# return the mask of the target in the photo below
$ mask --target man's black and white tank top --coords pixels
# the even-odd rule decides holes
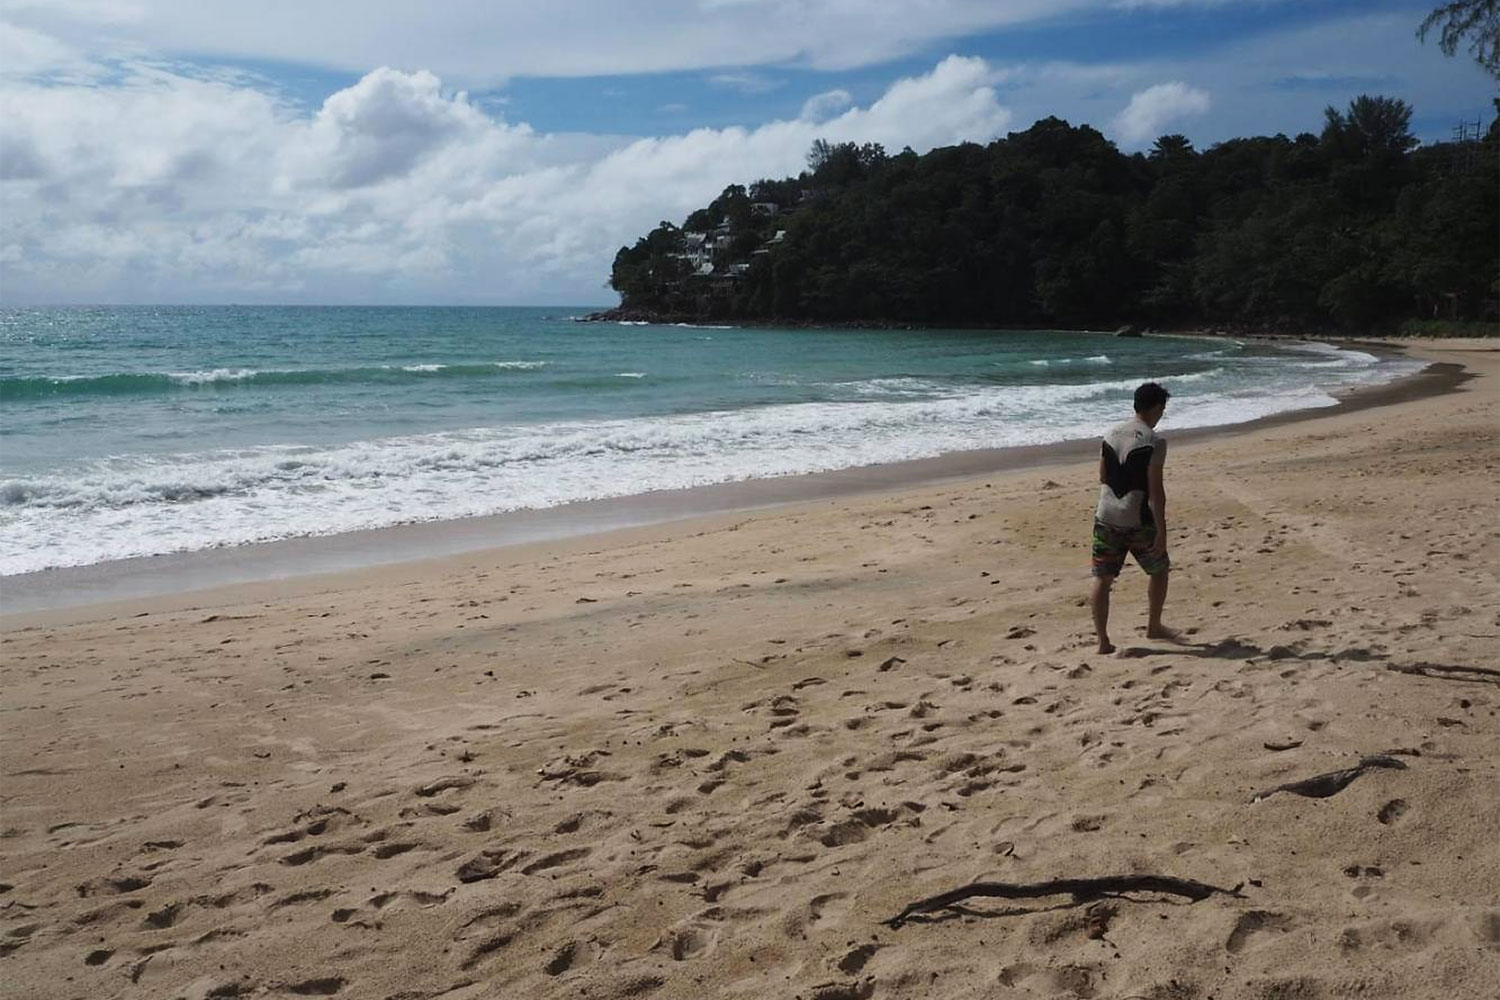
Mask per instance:
[[[1102,446],[1105,482],[1101,485],[1099,501],[1096,510],[1096,520],[1103,524],[1122,529],[1133,529],[1154,523],[1148,501],[1148,468],[1157,451],[1166,449],[1166,442],[1138,417],[1134,417],[1113,428],[1104,436]]]

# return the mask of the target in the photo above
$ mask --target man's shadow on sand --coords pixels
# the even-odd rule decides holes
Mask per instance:
[[[1247,660],[1255,658],[1317,660],[1344,659],[1360,660],[1383,658],[1364,649],[1332,654],[1319,651],[1301,652],[1284,645],[1276,645],[1265,648],[1236,637],[1231,637],[1214,642],[1196,642],[1180,638],[1154,640],[1158,645],[1140,645],[1122,646],[1114,654],[1121,658],[1140,658],[1162,655],[1178,655],[1212,659]]]
[[[1408,663],[1395,662],[1387,655],[1362,647],[1352,647],[1341,651],[1299,650],[1287,645],[1279,644],[1263,647],[1237,637],[1230,637],[1216,642],[1191,642],[1184,639],[1162,640],[1160,646],[1133,645],[1119,648],[1115,655],[1122,658],[1139,658],[1176,655],[1200,658],[1239,661],[1255,660],[1345,663],[1378,662],[1391,671],[1448,680],[1500,684],[1500,669],[1419,661]]]

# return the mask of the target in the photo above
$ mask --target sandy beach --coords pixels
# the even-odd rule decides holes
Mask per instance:
[[[1415,357],[1465,365],[1476,377],[1450,394],[1184,440],[1168,462],[1174,569],[1166,620],[1188,634],[1185,646],[1144,640],[1144,575],[1131,566],[1114,591],[1116,656],[1097,655],[1085,605],[1095,465],[1078,462],[315,577],[8,616],[1,644],[0,976],[14,998],[696,998],[1089,997],[1152,1000],[1495,997],[1500,972],[1500,404],[1500,352],[1435,341],[1411,349]],[[1222,888],[1199,899],[1151,891],[971,900],[888,925],[908,903],[979,880],[1013,883],[1125,875],[1165,875]],[[1356,766],[1369,766],[1298,792],[1275,787]]]

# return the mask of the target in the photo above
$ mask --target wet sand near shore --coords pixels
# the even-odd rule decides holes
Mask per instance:
[[[1084,602],[1094,462],[1077,461],[352,572],[14,616],[1,638],[0,952],[8,997],[703,998],[1140,997],[1162,1000],[1492,996],[1500,974],[1500,594],[1500,368],[1495,351],[1425,350],[1477,376],[1451,393],[1185,441],[1168,433],[1173,572],[1167,619],[1187,632],[1185,646],[1144,640],[1144,576],[1129,569],[1114,592],[1115,657],[1095,653]],[[981,879],[1014,883],[1148,873],[1234,889],[1198,900],[1143,890],[1095,898],[974,899],[888,927],[907,903]],[[1260,794],[1369,759],[1375,766],[1294,790]]]

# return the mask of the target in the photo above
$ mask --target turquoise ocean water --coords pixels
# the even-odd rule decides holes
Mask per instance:
[[[1162,430],[1239,422],[1290,409],[1333,405],[1333,390],[1391,379],[1421,366],[1321,344],[1278,346],[1192,338],[1129,339],[1063,332],[796,330],[578,323],[582,309],[290,307],[0,308],[0,574],[426,520],[455,518],[674,488],[928,457],[948,452],[1091,437],[1127,412],[1133,386],[1148,378],[1164,382],[1175,396]]]

